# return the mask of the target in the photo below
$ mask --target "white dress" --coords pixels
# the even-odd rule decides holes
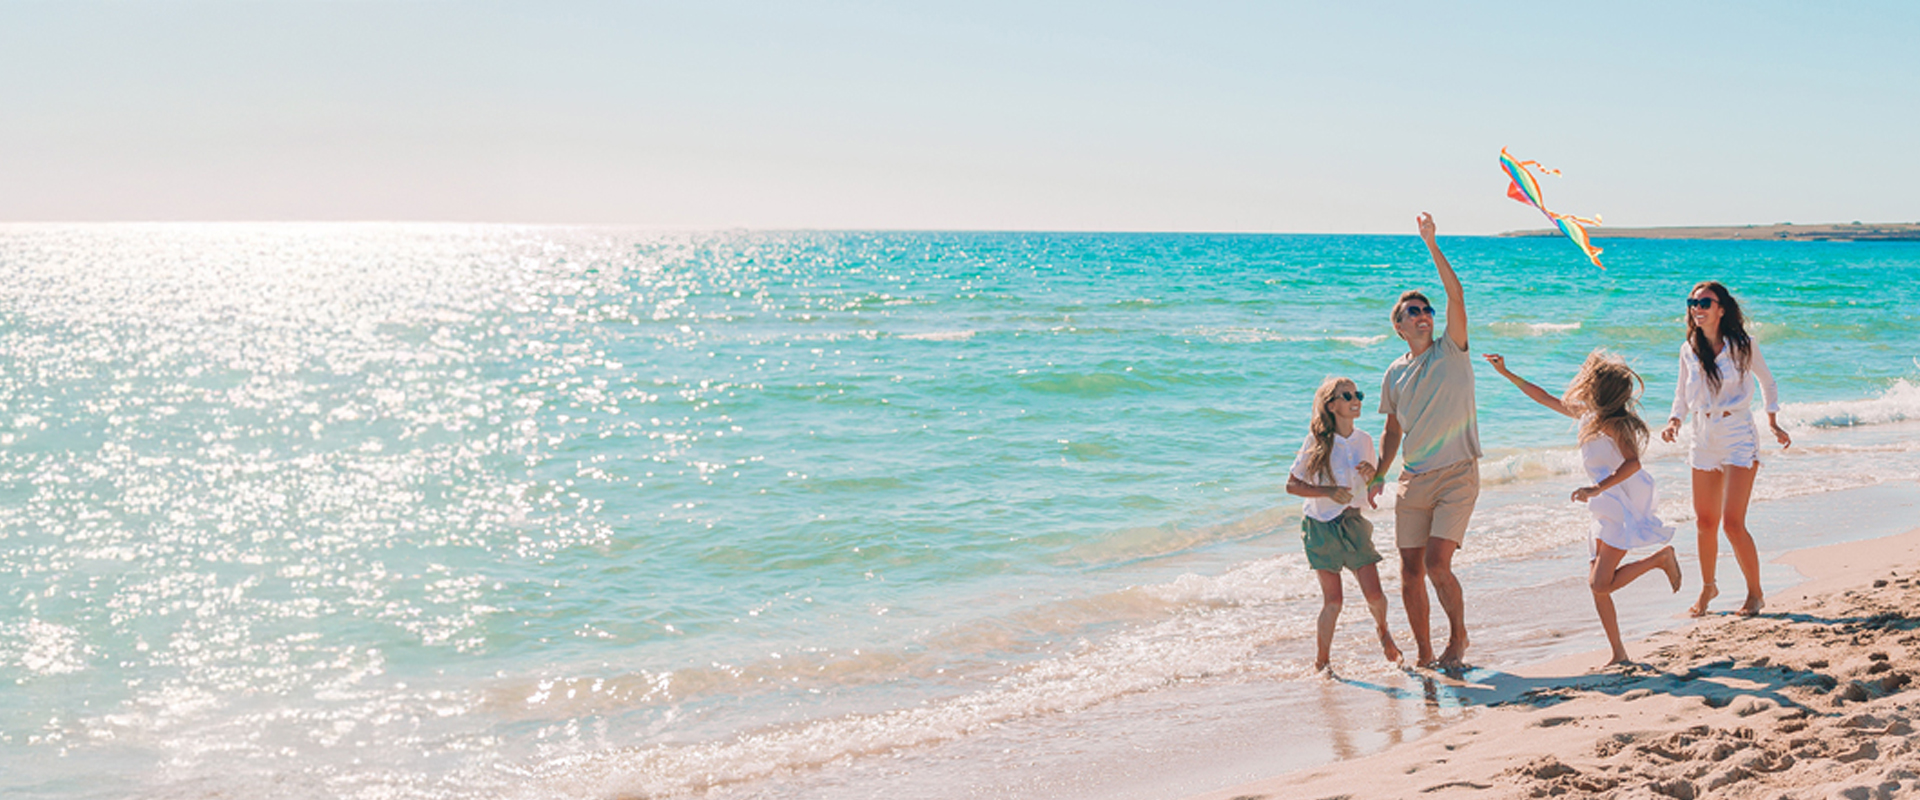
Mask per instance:
[[[1630,477],[1589,500],[1587,504],[1594,518],[1590,528],[1589,545],[1590,555],[1597,555],[1599,549],[1592,543],[1595,539],[1622,550],[1668,544],[1674,535],[1674,528],[1663,524],[1655,512],[1658,491],[1652,478],[1643,468]],[[1625,461],[1611,437],[1602,435],[1581,444],[1580,449],[1584,469],[1592,482],[1597,484],[1612,475]]]

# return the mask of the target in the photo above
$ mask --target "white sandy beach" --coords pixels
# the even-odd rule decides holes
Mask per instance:
[[[1494,707],[1442,731],[1373,755],[1197,795],[1190,800],[1257,800],[1290,798],[1521,797],[1674,798],[1884,798],[1920,795],[1920,697],[1911,681],[1920,638],[1920,528],[1897,536],[1795,551],[1778,559],[1807,575],[1808,581],[1777,594],[1757,619],[1718,614],[1685,628],[1654,635],[1629,647],[1640,663],[1628,668],[1592,672],[1604,652],[1557,660],[1511,673],[1470,671],[1455,689]]]

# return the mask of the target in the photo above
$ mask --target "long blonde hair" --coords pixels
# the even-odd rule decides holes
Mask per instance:
[[[1332,454],[1334,439],[1337,433],[1337,420],[1330,408],[1337,392],[1344,386],[1354,387],[1357,392],[1357,385],[1350,378],[1337,377],[1327,377],[1316,390],[1314,396],[1314,412],[1310,425],[1312,443],[1309,449],[1306,472],[1309,479],[1323,478],[1329,483],[1336,481],[1332,466]]]
[[[1643,451],[1649,439],[1649,429],[1639,415],[1638,395],[1645,383],[1622,358],[1603,349],[1596,349],[1588,357],[1579,372],[1569,384],[1564,397],[1567,404],[1583,412],[1580,424],[1579,439],[1583,443],[1602,435],[1610,436],[1619,444],[1631,444],[1636,452]]]

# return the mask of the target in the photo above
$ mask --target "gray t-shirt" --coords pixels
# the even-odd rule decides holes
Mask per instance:
[[[1443,334],[1420,357],[1408,353],[1395,360],[1388,368],[1383,379],[1379,412],[1396,416],[1403,432],[1400,450],[1407,472],[1420,473],[1444,467],[1469,459],[1478,459],[1483,455],[1478,437],[1473,367],[1471,356]]]

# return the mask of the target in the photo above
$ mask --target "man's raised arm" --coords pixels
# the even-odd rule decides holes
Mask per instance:
[[[1439,248],[1435,239],[1436,227],[1430,213],[1423,212],[1418,219],[1419,233],[1429,250],[1447,294],[1447,321],[1445,335],[1462,351],[1468,350],[1467,318],[1463,287],[1450,264]]]

